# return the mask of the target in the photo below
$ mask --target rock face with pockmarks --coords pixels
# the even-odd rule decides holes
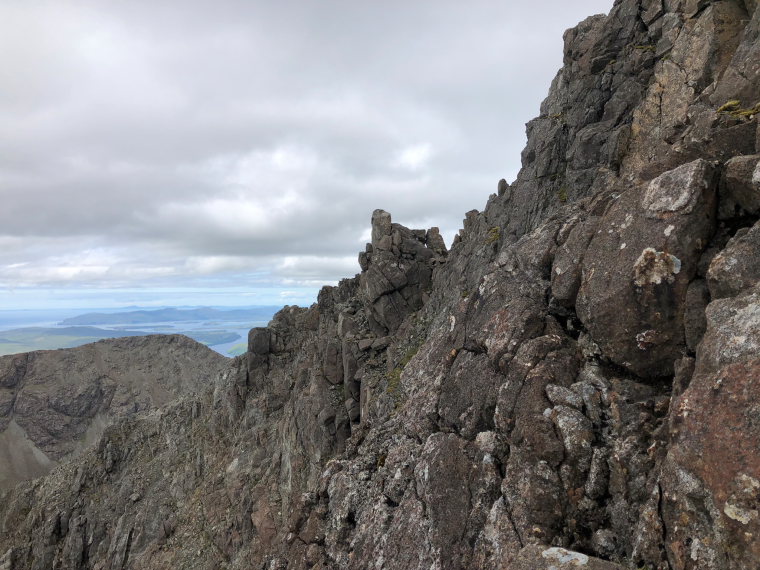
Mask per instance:
[[[395,570],[542,569],[756,570],[760,556],[760,290],[758,219],[760,215],[760,5],[754,0],[616,0],[610,14],[590,17],[565,34],[564,63],[537,118],[530,122],[522,169],[515,183],[498,182],[483,211],[471,210],[448,250],[436,229],[412,230],[392,221],[390,213],[376,209],[371,218],[371,242],[359,256],[360,274],[321,291],[314,306],[283,308],[268,326],[251,330],[246,354],[231,361],[208,388],[164,406],[115,421],[73,461],[64,461],[43,478],[20,484],[0,496],[0,569],[391,569]],[[7,370],[0,378],[0,420],[16,405],[9,392],[23,374],[23,362],[5,361]],[[54,405],[73,414],[90,414],[90,393],[73,391]]]

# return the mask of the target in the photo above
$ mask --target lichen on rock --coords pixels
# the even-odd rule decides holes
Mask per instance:
[[[633,280],[636,286],[643,287],[650,285],[659,285],[663,283],[672,283],[681,269],[681,261],[676,257],[668,253],[660,251],[656,251],[652,248],[645,248],[633,266],[634,274]]]

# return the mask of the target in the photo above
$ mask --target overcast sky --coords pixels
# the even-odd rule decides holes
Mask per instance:
[[[589,15],[608,11],[613,0],[495,1],[414,0],[374,2],[355,0],[90,1],[0,0],[0,308],[90,307],[172,304],[311,304],[320,285],[357,273],[356,255],[368,239],[370,214],[375,207],[391,211],[394,220],[412,227],[440,226],[448,244],[469,209],[481,209],[500,178],[515,179],[525,138],[524,123],[535,115],[562,60],[562,31]]]

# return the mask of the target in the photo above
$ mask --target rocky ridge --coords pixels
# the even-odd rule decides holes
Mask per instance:
[[[106,340],[76,348],[51,351],[38,351],[0,357],[0,488],[9,488],[20,481],[43,475],[59,462],[75,455],[98,439],[107,425],[117,419],[160,407],[173,400],[200,390],[211,382],[227,365],[228,359],[186,337],[175,335],[155,335]]]
[[[43,477],[4,493],[0,502],[0,568],[226,568],[561,569],[565,568],[754,569],[760,552],[760,424],[757,420],[760,332],[760,259],[757,254],[760,210],[760,10],[755,0],[617,0],[609,16],[592,16],[565,34],[565,61],[537,118],[529,124],[522,171],[514,185],[502,181],[482,212],[472,211],[448,252],[436,230],[408,230],[379,210],[372,216],[372,242],[360,255],[361,275],[322,290],[313,307],[282,309],[268,327],[250,331],[248,353],[236,359],[208,391],[108,427],[95,447]]]

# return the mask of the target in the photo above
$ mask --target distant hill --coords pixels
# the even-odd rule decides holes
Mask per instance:
[[[133,416],[138,412],[154,409],[206,386],[228,365],[228,359],[190,339],[179,335],[152,335],[135,338],[112,339],[57,351],[40,351],[0,357],[0,490],[6,489],[20,481],[44,475],[62,459],[77,454],[98,438],[113,420]]]
[[[256,321],[269,320],[282,307],[276,306],[262,306],[245,309],[239,309],[223,310],[206,307],[191,309],[184,309],[170,308],[151,310],[142,310],[114,313],[89,313],[65,319],[58,324],[63,325],[103,325],[126,324],[142,324],[166,322],[211,321]]]

